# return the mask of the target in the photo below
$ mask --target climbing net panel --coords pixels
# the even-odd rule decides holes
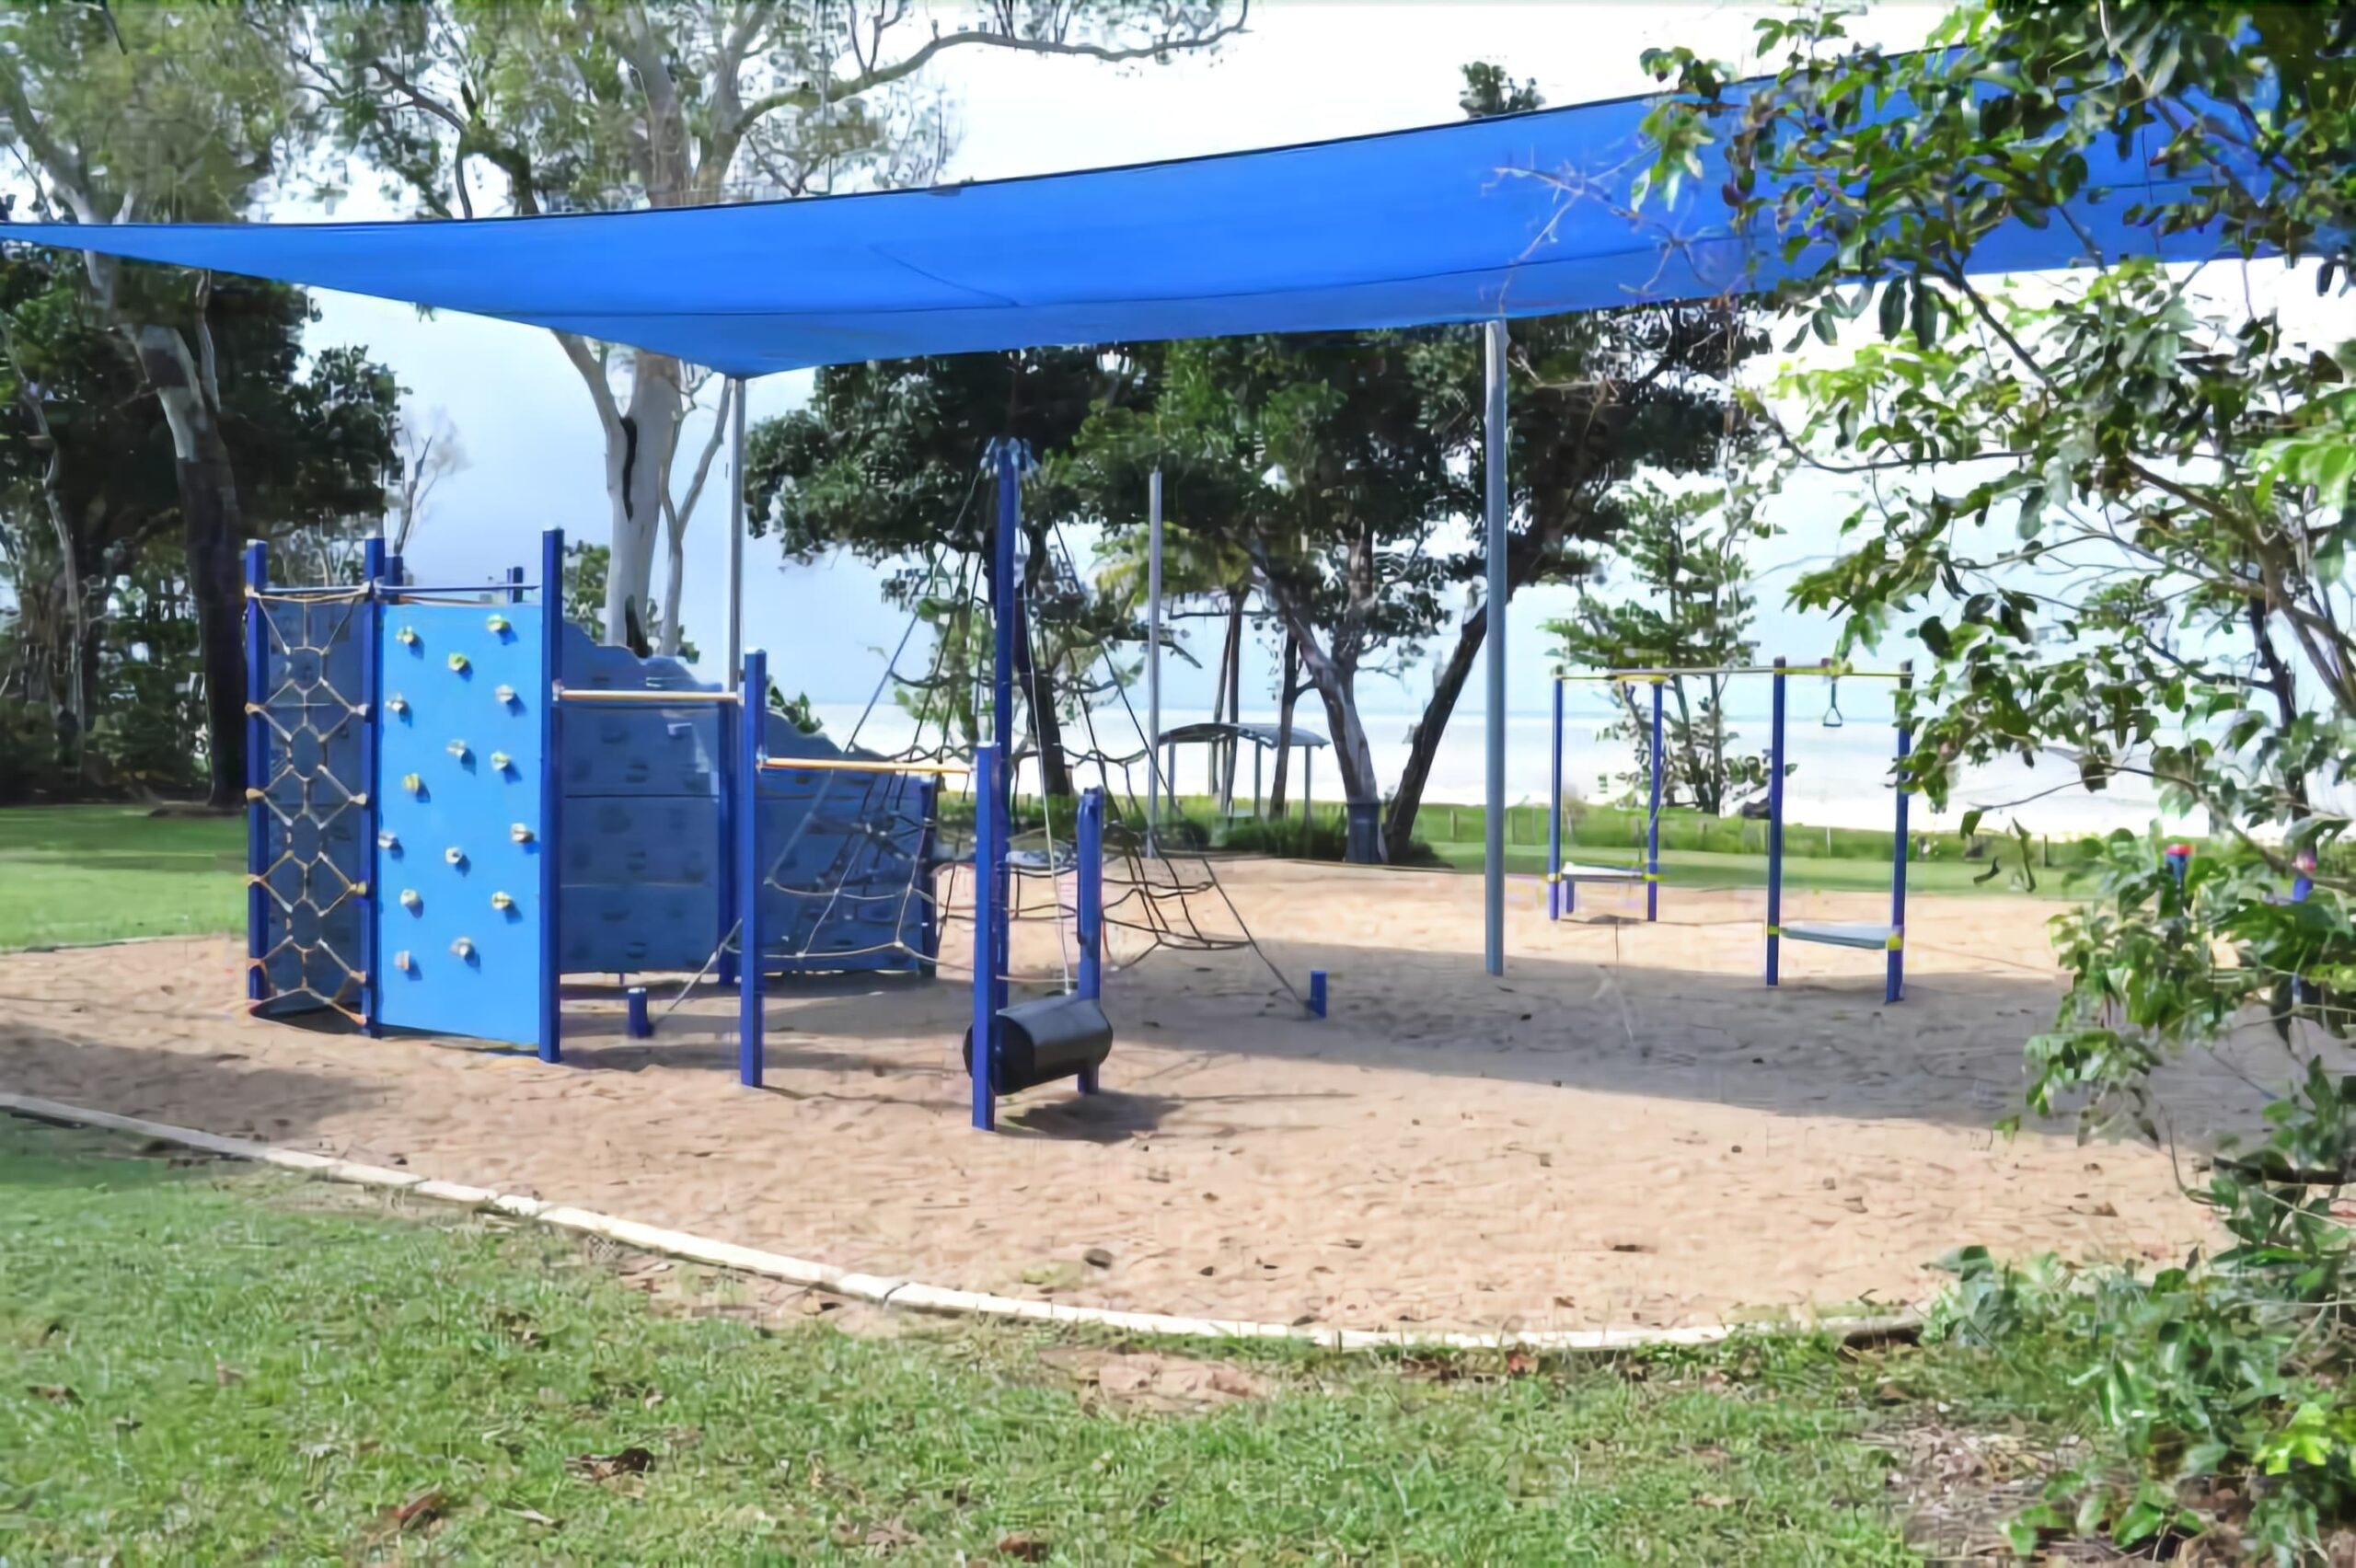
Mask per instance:
[[[258,870],[250,875],[260,894],[260,939],[249,962],[258,983],[248,987],[257,1008],[283,1012],[329,1008],[361,1022],[366,968],[366,677],[363,643],[370,606],[363,589],[346,593],[279,594],[259,590],[248,598],[260,656],[249,690],[250,801],[257,806]]]

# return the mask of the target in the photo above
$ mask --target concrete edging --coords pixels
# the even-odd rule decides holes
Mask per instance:
[[[874,1305],[934,1314],[1105,1328],[1137,1334],[1189,1338],[1285,1340],[1341,1351],[1422,1349],[1591,1352],[1714,1344],[1754,1328],[1750,1325],[1497,1332],[1494,1333],[1369,1331],[1280,1324],[1085,1307],[960,1290],[862,1273],[525,1196],[427,1178],[410,1172],[2,1091],[0,1110],[40,1120],[142,1136],[211,1154],[262,1164],[318,1179],[390,1191],[604,1239],[641,1251],[768,1278]],[[1882,1316],[1821,1320],[1815,1327],[1852,1341],[1905,1332],[1920,1326],[1920,1315],[1911,1309]]]

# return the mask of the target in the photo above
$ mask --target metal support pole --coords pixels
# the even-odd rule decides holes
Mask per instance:
[[[511,604],[522,604],[524,596],[525,571],[519,566],[507,568],[506,581],[509,585],[507,591],[507,601]]]
[[[372,868],[378,851],[378,753],[382,726],[380,602],[375,592],[386,570],[385,541],[378,536],[364,542],[361,582],[368,591],[356,605],[352,623],[359,669],[359,802],[358,836],[363,889],[356,903],[358,959],[362,972],[358,1007],[364,1036],[378,1036],[381,990],[377,927],[384,894]]]
[[[1780,959],[1786,676],[1784,657],[1774,658],[1772,678],[1767,898],[1765,981],[1769,986],[1780,986]]]
[[[1647,921],[1657,921],[1659,885],[1659,836],[1663,790],[1663,709],[1664,682],[1656,677],[1651,687],[1650,778],[1646,886]]]
[[[1549,920],[1559,920],[1562,916],[1562,871],[1563,761],[1565,717],[1565,686],[1559,676],[1553,682],[1550,756],[1550,805],[1547,870],[1547,897]]]
[[[1146,855],[1157,856],[1161,788],[1161,622],[1163,585],[1163,494],[1161,471],[1157,467],[1150,475],[1149,501],[1149,631],[1148,676],[1149,729],[1147,743],[1148,796],[1145,833]]]
[[[1254,741],[1254,762],[1253,773],[1253,804],[1252,816],[1255,824],[1261,820],[1263,810],[1263,766],[1265,748]]]
[[[740,951],[733,951],[729,939],[737,920],[737,824],[740,815],[755,810],[757,804],[741,794],[743,771],[736,761],[748,726],[724,707],[710,709],[716,755],[716,817],[718,853],[713,936],[718,952],[713,982],[722,989],[738,984]],[[739,680],[741,672],[731,672],[731,683]]]
[[[731,503],[727,670],[730,689],[738,689],[743,651],[743,589],[745,533],[745,479],[744,463],[745,426],[745,383],[742,377],[732,377],[728,385],[732,409]],[[765,689],[756,698],[765,698]]]
[[[1003,858],[997,844],[1002,826],[999,816],[1001,794],[1000,753],[997,744],[986,742],[976,746],[974,861],[973,978],[969,1068],[971,1124],[977,1131],[993,1131],[995,1118],[994,1071],[997,1055],[999,1001],[994,956],[998,947],[998,929],[1003,911],[999,900],[997,870]]]
[[[561,704],[556,698],[562,640],[564,535],[559,528],[543,533],[540,570],[540,718],[538,915],[541,940],[538,1010],[538,1054],[543,1061],[557,1062],[561,1056],[560,990],[563,956],[560,936],[562,768],[561,758]]]
[[[1092,787],[1082,792],[1077,816],[1076,923],[1079,951],[1078,995],[1090,999],[1101,999],[1103,934],[1103,841],[1105,799],[1103,789]],[[1097,1093],[1099,1069],[1091,1065],[1078,1075],[1077,1087],[1081,1094]]]
[[[1502,975],[1505,964],[1505,881],[1507,612],[1509,594],[1507,557],[1508,537],[1506,471],[1507,328],[1500,318],[1486,324],[1484,426],[1484,509],[1487,580],[1485,615],[1487,692],[1484,882],[1486,973]]]
[[[1302,778],[1302,820],[1304,830],[1304,852],[1307,853],[1308,834],[1313,829],[1312,796],[1311,792],[1314,747],[1303,747]]]
[[[1911,686],[1911,661],[1902,663],[1897,690],[1896,755],[1900,772],[1898,780],[1890,925],[1892,929],[1888,954],[1885,1001],[1894,1004],[1903,996],[1904,932],[1909,853],[1909,793],[1902,772],[1911,750],[1911,729],[1906,710]]]
[[[247,811],[248,886],[247,895],[248,948],[247,993],[249,1002],[266,999],[270,992],[262,960],[268,950],[268,894],[260,880],[272,861],[266,840],[269,817],[262,797],[269,778],[267,747],[270,732],[260,712],[268,698],[269,621],[263,606],[255,596],[268,591],[268,546],[261,541],[249,542],[245,551],[247,699],[248,709],[245,723],[245,785]],[[373,839],[366,849],[374,856]],[[364,787],[374,790],[373,778]]]
[[[993,713],[991,732],[999,748],[995,802],[998,824],[998,852],[990,862],[994,896],[1002,918],[995,923],[987,969],[993,977],[993,1014],[1007,1005],[1006,974],[1010,968],[1011,887],[1005,846],[1011,840],[1016,752],[1020,732],[1014,725],[1014,640],[1020,599],[1016,579],[1016,543],[1021,522],[1020,447],[1011,437],[1001,437],[994,445],[998,481],[998,502],[988,583],[993,636]]]
[[[758,786],[765,707],[749,699],[740,702],[735,719],[740,730],[734,749],[735,796],[734,890],[738,937],[739,1041],[738,1060],[740,1082],[750,1089],[763,1086],[765,1062],[763,934],[761,929]],[[767,690],[766,655],[762,650],[747,651],[741,670],[744,692]],[[725,724],[731,717],[723,712],[720,721]]]

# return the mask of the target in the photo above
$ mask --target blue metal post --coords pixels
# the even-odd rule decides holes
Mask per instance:
[[[404,584],[407,579],[405,559],[398,553],[387,553],[384,579],[392,587],[398,588]]]
[[[1011,836],[1018,732],[1014,726],[1014,638],[1020,607],[1016,582],[1016,545],[1021,521],[1020,448],[1011,437],[1004,437],[993,445],[998,478],[998,499],[988,584],[993,629],[993,715],[991,734],[999,748],[999,771],[995,779],[999,852],[990,862],[996,903],[1002,915],[1011,910],[1011,873],[1004,848]],[[1011,917],[996,921],[988,967],[993,974],[993,1011],[1004,1009],[1008,999],[1006,980],[1011,956]]]
[[[1899,710],[1896,721],[1896,756],[1900,771],[1898,778],[1890,923],[1892,929],[1888,954],[1885,1003],[1898,1003],[1903,994],[1904,935],[1909,852],[1909,792],[1904,780],[1904,767],[1911,752],[1911,730],[1906,709],[1911,684],[1911,662],[1901,663],[1898,692]]]
[[[268,589],[268,549],[265,542],[249,542],[245,552],[247,698],[245,778],[248,825],[248,953],[247,994],[251,1002],[265,999],[269,993],[263,959],[268,947],[268,894],[260,880],[268,869],[268,813],[262,800],[268,778],[267,740],[270,732],[260,712],[266,701],[269,637],[267,614],[257,597]],[[374,856],[372,839],[366,852]]]
[[[738,720],[740,730],[733,756],[737,806],[734,815],[734,893],[739,950],[739,1078],[745,1087],[758,1088],[763,1084],[765,1061],[759,838],[758,785],[765,704],[753,696],[768,692],[765,651],[752,649],[744,655]]]
[[[1553,685],[1550,760],[1550,803],[1547,889],[1549,920],[1560,920],[1562,914],[1562,842],[1565,683],[1558,674]]]
[[[1076,823],[1076,920],[1079,950],[1078,995],[1092,999],[1101,999],[1103,934],[1103,835],[1105,808],[1104,790],[1092,786],[1082,792]],[[1079,1092],[1089,1095],[1098,1091],[1098,1067],[1089,1066],[1077,1077]]]
[[[625,995],[626,1006],[626,1028],[629,1038],[639,1039],[652,1038],[653,1032],[649,1008],[648,993],[644,985],[628,987]]]
[[[376,592],[386,568],[385,543],[380,536],[364,542],[362,563],[363,597],[356,604],[349,634],[356,639],[360,713],[358,742],[360,792],[358,835],[363,886],[356,906],[358,961],[361,967],[360,1011],[364,1034],[374,1038],[381,1032],[377,1020],[381,994],[376,931],[382,894],[374,874],[379,813],[378,744],[382,722],[380,622],[382,606]]]
[[[508,603],[520,605],[524,596],[525,570],[519,566],[507,568],[506,581],[509,585],[507,593]]]
[[[1646,921],[1657,921],[1659,892],[1659,836],[1664,775],[1663,677],[1655,676],[1651,681],[1650,783],[1646,876]]]
[[[551,1064],[561,1059],[560,991],[563,964],[560,923],[562,768],[561,755],[561,705],[556,697],[560,672],[564,538],[561,529],[548,529],[543,534],[539,580],[541,658],[539,686],[541,754],[539,776],[538,898],[541,941],[538,1055]]]
[[[1000,749],[995,743],[984,743],[976,747],[974,863],[973,977],[970,1074],[972,1126],[980,1131],[993,1131],[995,1119],[994,1070],[997,1051],[999,983],[996,964],[1001,913],[998,870],[1004,858],[1000,848]]]
[[[1786,675],[1784,657],[1775,657],[1772,677],[1766,938],[1766,985],[1776,987],[1780,981],[1781,912]]]
[[[917,875],[923,882],[919,912],[918,973],[930,977],[935,973],[939,949],[939,879],[934,864],[938,843],[940,781],[937,778],[922,780],[917,794],[922,817],[916,847]]]
[[[1328,975],[1325,970],[1311,970],[1310,975],[1309,1009],[1315,1018],[1322,1019],[1327,1016],[1328,1003]]]

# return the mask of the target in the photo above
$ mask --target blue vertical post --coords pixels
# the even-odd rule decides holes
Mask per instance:
[[[713,715],[716,757],[714,780],[718,847],[715,880],[715,983],[722,988],[737,984],[740,952],[731,950],[727,938],[737,918],[737,821],[742,814],[757,813],[757,797],[742,793],[737,759],[746,726],[725,705],[708,710]],[[745,707],[757,709],[761,701],[745,687],[739,692]]]
[[[1896,721],[1896,756],[1899,770],[1895,813],[1895,838],[1890,912],[1891,934],[1887,956],[1886,1003],[1898,1003],[1903,993],[1904,936],[1909,850],[1909,794],[1903,770],[1911,751],[1911,729],[1907,708],[1911,686],[1911,661],[1900,664]]]
[[[1324,1020],[1328,1015],[1328,973],[1323,970],[1311,970],[1310,974],[1309,1011],[1316,1018]]]
[[[915,873],[922,882],[918,917],[918,955],[915,966],[917,973],[929,977],[935,974],[939,947],[939,881],[935,862],[938,842],[939,802],[941,781],[937,777],[920,780],[917,790],[921,819],[915,849],[917,863]]]
[[[269,732],[260,711],[268,698],[268,618],[259,597],[268,588],[268,548],[266,543],[252,541],[245,551],[247,709],[245,727],[245,778],[248,837],[248,954],[247,992],[249,1001],[264,1000],[269,994],[263,959],[268,948],[268,894],[260,880],[268,868],[268,813],[262,800],[268,778],[267,744]],[[365,849],[373,857],[373,839]]]
[[[524,597],[525,571],[521,566],[507,568],[506,580],[508,585],[507,597],[510,604],[520,604]]]
[[[1781,912],[1786,676],[1784,657],[1775,657],[1772,677],[1771,725],[1765,981],[1770,987],[1780,985]]]
[[[1659,892],[1659,841],[1664,778],[1664,739],[1663,707],[1665,678],[1657,675],[1651,679],[1650,783],[1646,876],[1646,921],[1657,921]]]
[[[384,579],[391,587],[398,588],[407,582],[405,559],[400,554],[388,552],[386,558]]]
[[[1011,956],[1011,874],[1004,848],[1011,836],[1018,732],[1014,728],[1014,638],[1020,607],[1016,582],[1016,543],[1021,522],[1020,448],[1012,437],[1003,437],[994,444],[998,480],[998,499],[988,584],[993,629],[993,716],[991,735],[1000,750],[994,782],[999,851],[989,863],[996,902],[1002,917],[994,924],[988,967],[993,975],[993,1012],[1007,1006],[1006,980]]]
[[[379,584],[386,569],[385,541],[378,536],[364,542],[362,563],[363,595],[355,605],[349,634],[356,639],[360,713],[358,743],[360,802],[358,835],[364,889],[356,905],[358,961],[362,971],[359,1007],[364,1034],[374,1038],[381,1032],[377,1021],[381,992],[376,916],[382,905],[382,893],[374,875],[379,813],[378,747],[382,721]]]
[[[739,1081],[749,1089],[762,1087],[765,1064],[759,833],[758,788],[765,704],[753,694],[767,694],[766,652],[752,649],[744,655],[739,702],[735,718],[740,729],[734,749],[734,862],[735,923],[738,928]]]
[[[1082,791],[1076,820],[1076,919],[1079,951],[1078,993],[1083,997],[1101,1000],[1103,935],[1103,836],[1105,808],[1104,790],[1099,786]],[[1078,1076],[1078,1090],[1084,1094],[1097,1093],[1099,1069],[1091,1065]]]
[[[1565,681],[1558,673],[1553,685],[1550,760],[1550,806],[1547,875],[1547,899],[1549,920],[1560,920],[1562,914],[1562,865],[1563,767],[1565,709]]]
[[[996,960],[1002,913],[997,868],[1003,858],[999,844],[1002,828],[999,744],[985,742],[976,747],[972,1022],[969,1073],[972,1124],[976,1130],[993,1131],[995,1117],[994,1077],[999,1032],[999,987]]]
[[[538,1055],[551,1064],[561,1059],[560,989],[563,963],[560,928],[562,768],[561,760],[561,705],[558,698],[560,664],[564,538],[561,529],[548,529],[543,535],[540,566],[540,677],[537,696],[540,705],[540,741],[538,855],[538,899],[541,937]]]

